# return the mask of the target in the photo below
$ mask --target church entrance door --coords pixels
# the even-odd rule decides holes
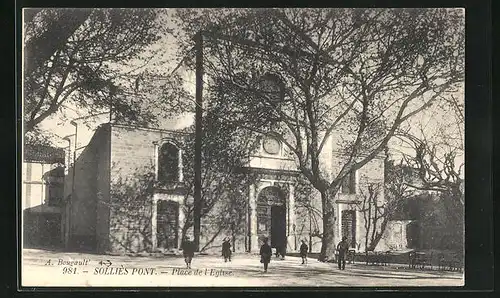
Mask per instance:
[[[264,188],[259,194],[257,201],[257,215],[258,229],[257,229],[259,240],[265,237],[270,240],[270,244],[272,248],[280,247],[284,244],[286,244],[286,208],[285,201],[286,203],[285,195],[282,190],[277,187],[272,186]]]
[[[286,243],[286,211],[285,206],[271,206],[271,247],[279,247],[285,243]]]

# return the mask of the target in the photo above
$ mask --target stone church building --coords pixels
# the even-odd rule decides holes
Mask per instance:
[[[186,136],[185,128],[194,122],[192,114],[180,119],[174,119],[167,128],[155,129],[112,123],[102,123],[93,131],[90,139],[77,155],[68,150],[69,169],[65,179],[65,204],[63,215],[64,242],[68,248],[87,249],[100,252],[139,252],[174,251],[179,248],[185,216],[183,205],[186,199],[184,186],[183,152],[180,145]],[[280,142],[270,137],[264,137],[259,148],[251,154],[246,170],[260,173],[259,179],[242,194],[246,204],[241,209],[244,215],[244,227],[236,235],[232,235],[234,251],[257,253],[262,237],[267,236],[274,248],[285,240],[288,251],[297,251],[303,239],[309,243],[312,252],[319,252],[321,245],[321,200],[319,194],[297,191],[297,178],[300,174],[292,157]],[[359,208],[360,202],[359,196],[368,183],[384,184],[384,161],[382,156],[378,156],[347,178],[335,199],[336,225],[335,234],[339,242],[341,234],[347,236],[352,248],[363,251],[365,234],[363,215]],[[202,221],[200,247],[204,247],[204,251],[219,251],[222,240],[227,234],[212,235],[210,227]],[[340,155],[333,150],[333,139],[322,159],[324,170],[333,174],[339,170]],[[141,195],[149,191],[151,199]],[[386,246],[382,240],[379,246],[384,250]],[[383,187],[379,196],[383,200]],[[144,180],[152,183],[145,186]],[[78,147],[70,144],[69,149]]]
[[[194,126],[194,115],[189,113],[165,119],[158,128],[139,127],[113,121],[109,114],[103,116],[92,129],[75,122],[75,134],[69,140],[64,192],[64,205],[62,214],[63,238],[66,248],[89,249],[100,252],[137,252],[176,251],[180,246],[183,235],[192,236],[192,228],[184,229],[186,206],[192,199],[185,189],[185,155],[181,146],[188,135],[188,128]],[[320,252],[322,227],[320,194],[312,190],[305,191],[300,186],[300,176],[295,159],[283,144],[269,136],[263,136],[260,147],[251,153],[243,170],[258,174],[258,179],[240,193],[240,197],[235,199],[241,206],[235,207],[241,216],[241,224],[230,233],[208,222],[206,218],[202,218],[200,248],[207,252],[220,251],[222,240],[227,236],[231,237],[234,251],[245,252],[258,252],[263,237],[269,237],[272,248],[286,243],[287,251],[297,251],[303,239],[307,242],[312,252]],[[384,185],[384,158],[381,154],[347,177],[335,199],[335,242],[340,241],[341,236],[347,236],[352,248],[363,252],[366,234],[364,216],[360,208],[362,195],[366,190],[368,184]],[[341,170],[343,155],[335,148],[341,134],[334,133],[325,145],[321,159],[322,171],[331,178]],[[404,232],[388,231],[388,236],[381,240],[377,248],[383,250],[400,245]],[[222,213],[221,209],[215,206],[207,218]],[[384,200],[383,187],[379,187],[377,199]]]

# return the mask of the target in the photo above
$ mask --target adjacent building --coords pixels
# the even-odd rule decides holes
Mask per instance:
[[[63,196],[64,182],[64,149],[50,146],[25,144],[24,148],[23,161],[22,181],[23,193],[21,206],[23,211],[22,224],[23,222],[23,241],[24,247],[37,246],[59,246],[61,243],[61,204]]]

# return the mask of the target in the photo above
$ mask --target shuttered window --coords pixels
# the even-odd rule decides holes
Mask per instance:
[[[346,236],[351,248],[355,248],[356,246],[356,218],[355,211],[353,210],[346,210],[342,211],[342,236]]]
[[[163,248],[168,249],[172,249],[177,247],[178,239],[178,229],[179,205],[177,202],[160,200],[157,204],[157,246]]]

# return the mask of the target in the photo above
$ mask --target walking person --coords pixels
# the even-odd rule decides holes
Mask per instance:
[[[225,237],[222,246],[222,254],[224,258],[225,263],[226,262],[229,260],[230,263],[231,261],[231,246],[230,239],[227,237]]]
[[[345,270],[346,261],[345,258],[349,248],[349,245],[347,241],[347,237],[343,235],[342,239],[337,246],[338,256],[339,254],[338,261],[338,266],[339,270]]]
[[[194,250],[195,252],[194,243],[188,238],[190,237],[186,237],[182,244],[183,255],[185,260],[186,266],[187,269],[191,269],[191,263],[194,256]]]
[[[264,238],[263,240],[263,244],[260,249],[260,254],[261,258],[260,262],[263,263],[264,267],[264,272],[267,272],[268,265],[270,262],[272,254],[272,250],[268,243],[268,238]]]
[[[308,248],[309,250],[308,245],[307,245],[305,240],[302,240],[302,243],[300,247],[300,255],[302,259],[302,264],[307,264],[307,260]]]

